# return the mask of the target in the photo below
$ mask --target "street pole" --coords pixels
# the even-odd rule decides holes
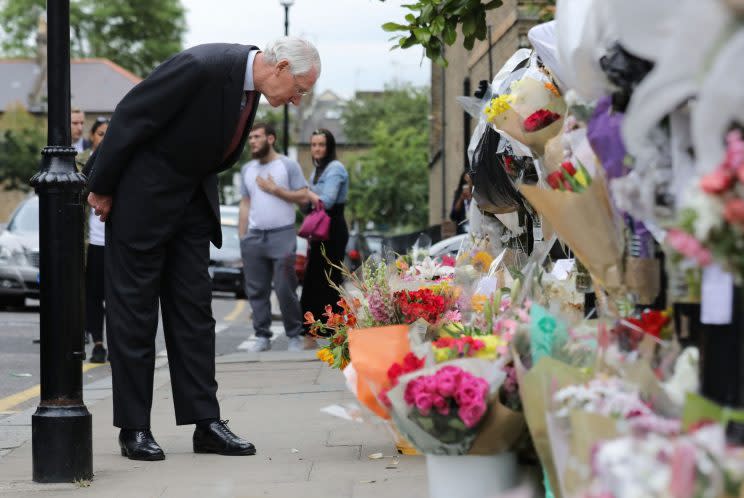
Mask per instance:
[[[285,103],[284,109],[283,132],[283,152],[285,156],[288,155],[289,143],[289,105]],[[289,19],[288,15],[289,9],[291,2],[284,1],[282,4],[284,6],[285,14],[285,20],[284,24],[285,28],[285,36],[288,36],[289,32]]]
[[[48,43],[48,144],[43,150],[40,170],[30,181],[39,197],[40,261],[40,352],[41,384],[40,403],[32,417],[32,457],[33,481],[42,483],[69,482],[92,479],[92,418],[83,401],[82,384],[82,362],[84,358],[82,319],[83,309],[83,238],[84,216],[82,195],[86,178],[76,170],[74,159],[76,152],[71,146],[70,117],[70,79],[69,0],[47,1]]]

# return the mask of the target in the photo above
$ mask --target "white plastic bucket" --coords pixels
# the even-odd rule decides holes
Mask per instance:
[[[426,455],[429,492],[429,498],[487,498],[496,496],[500,493],[516,487],[518,480],[518,473],[516,457],[515,453],[502,453],[494,455],[483,456],[475,455],[458,456],[440,455]]]

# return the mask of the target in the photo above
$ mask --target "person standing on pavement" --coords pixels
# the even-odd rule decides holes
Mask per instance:
[[[91,336],[94,343],[89,362],[94,363],[106,363],[106,350],[103,343],[104,311],[104,258],[105,236],[105,225],[91,209],[88,217],[85,277],[85,334]],[[82,167],[82,172],[88,176],[89,172],[85,166],[92,152],[96,150],[105,136],[108,126],[108,119],[100,116],[94,123],[90,132],[91,148],[77,155],[76,160]]]
[[[298,284],[294,266],[296,255],[295,204],[303,205],[309,202],[308,189],[300,165],[295,161],[275,151],[276,132],[270,124],[255,124],[247,139],[254,159],[241,168],[241,199],[239,211],[239,232],[244,271],[246,295],[252,308],[252,319],[256,339],[251,349],[257,352],[269,350],[271,346],[271,303],[272,283],[278,299],[285,331],[288,338],[290,352],[303,350],[302,331],[302,315],[296,289]]]
[[[72,145],[79,154],[91,148],[92,142],[84,137],[85,119],[85,114],[80,108],[73,108],[71,111],[71,133]]]
[[[340,270],[334,267],[342,264],[349,237],[348,227],[344,217],[344,209],[348,194],[349,182],[348,174],[343,164],[336,159],[336,142],[331,132],[326,129],[319,129],[314,131],[311,137],[311,153],[314,169],[310,176],[310,201],[312,206],[317,206],[320,200],[330,219],[330,232],[328,241],[311,241],[307,267],[303,282],[301,305],[303,313],[310,311],[316,318],[322,316],[326,305],[331,305],[336,312],[342,311],[338,305],[339,293],[330,282],[339,287],[343,281],[343,276]],[[305,323],[305,334],[309,333],[309,325]]]
[[[109,124],[106,139],[91,156],[88,202],[106,224],[105,273],[106,326],[113,381],[114,425],[120,428],[119,441],[122,455],[135,460],[161,460],[166,457],[150,431],[158,308],[162,313],[177,425],[197,424],[192,438],[194,452],[227,455],[254,455],[255,445],[235,435],[220,417],[215,370],[215,322],[212,312],[212,283],[208,271],[210,242],[222,247],[217,174],[231,167],[241,154],[262,94],[274,108],[289,103],[298,104],[314,85],[322,69],[318,52],[310,42],[296,37],[282,37],[261,50],[251,45],[215,43],[193,47],[169,58],[129,92],[117,106]]]

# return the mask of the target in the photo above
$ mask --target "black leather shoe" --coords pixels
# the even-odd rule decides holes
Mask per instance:
[[[256,450],[253,444],[235,435],[227,426],[228,421],[216,420],[204,427],[197,426],[193,435],[193,448],[195,453],[214,453],[222,455],[234,456],[243,455],[256,455]]]
[[[119,443],[121,450],[121,455],[133,460],[153,461],[164,460],[165,456],[164,452],[154,439],[150,430],[141,430],[121,429],[119,436]]]

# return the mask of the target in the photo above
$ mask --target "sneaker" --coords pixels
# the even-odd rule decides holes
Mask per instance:
[[[93,348],[89,362],[92,363],[106,363],[106,355],[107,351],[102,344],[96,344]]]
[[[289,337],[288,351],[295,352],[305,351],[305,345],[304,341],[302,337]]]
[[[271,347],[271,343],[269,338],[263,337],[256,337],[254,342],[249,348],[250,351],[255,352],[259,352],[268,351]]]

